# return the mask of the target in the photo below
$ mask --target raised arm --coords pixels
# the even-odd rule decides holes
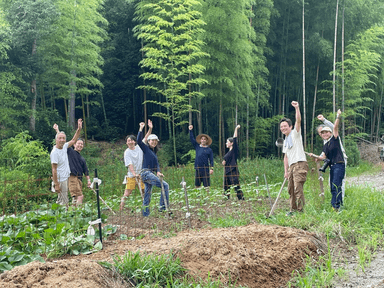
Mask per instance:
[[[82,119],[78,119],[78,127],[76,131],[76,132],[73,137],[68,143],[68,147],[70,147],[74,145],[78,139],[79,138],[82,127]]]
[[[338,109],[337,114],[336,120],[334,124],[333,134],[336,140],[338,138],[339,134],[339,129],[338,125],[339,126],[341,111],[342,110]]]
[[[146,145],[142,142],[143,138],[143,130],[145,126],[145,123],[143,122],[142,121],[139,125],[139,131],[137,137],[137,143],[143,152],[144,153],[145,153],[145,149]]]
[[[291,104],[295,109],[295,117],[296,121],[295,124],[295,128],[297,132],[300,132],[301,126],[301,115],[299,105],[300,104],[296,101],[292,101]]]
[[[193,125],[189,125],[188,129],[189,127],[190,136],[190,140],[193,146],[196,148],[197,145],[198,147],[198,144],[195,139],[193,133]]]
[[[234,131],[234,133],[233,138],[237,138],[238,130],[239,128],[240,130],[240,125],[237,125]]]
[[[334,125],[331,121],[330,121],[325,118],[322,114],[320,114],[317,116],[318,120],[322,121],[325,124],[323,125],[330,127],[333,131]]]
[[[59,133],[60,132],[59,127],[56,123],[53,125],[53,129],[57,132],[55,133]]]
[[[153,124],[151,120],[149,118],[148,120],[148,128],[149,128],[144,138],[144,143],[147,143],[147,140],[150,134],[152,134]]]

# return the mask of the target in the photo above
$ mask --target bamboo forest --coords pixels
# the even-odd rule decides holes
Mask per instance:
[[[162,146],[169,155],[166,164],[171,165],[184,162],[182,156],[189,151],[182,144],[188,140],[188,124],[193,124],[199,133],[208,133],[213,139],[212,147],[214,154],[221,157],[225,152],[225,139],[232,135],[235,126],[240,123],[239,144],[242,158],[277,155],[275,141],[282,136],[278,123],[283,116],[294,118],[294,111],[290,101],[298,101],[302,115],[302,130],[304,146],[308,151],[321,146],[321,140],[314,137],[318,113],[334,121],[338,108],[343,111],[341,135],[347,146],[353,146],[356,136],[376,143],[383,134],[382,114],[384,78],[383,74],[384,6],[382,0],[320,0],[316,1],[252,0],[104,0],[0,0],[0,139],[4,140],[23,132],[49,146],[54,136],[52,125],[57,122],[66,132],[76,129],[76,119],[83,118],[84,140],[115,141],[129,134],[137,134],[139,123],[151,119]]]

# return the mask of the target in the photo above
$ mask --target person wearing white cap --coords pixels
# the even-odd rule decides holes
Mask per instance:
[[[335,211],[339,211],[339,210],[343,203],[342,192],[341,188],[345,173],[345,165],[344,158],[339,139],[339,128],[338,128],[340,120],[341,111],[340,108],[337,112],[337,116],[334,124],[333,135],[331,128],[326,126],[321,131],[321,136],[324,141],[323,151],[318,158],[319,160],[329,159],[330,173],[330,187],[332,196],[331,203],[332,206]]]
[[[124,162],[126,167],[128,168],[127,175],[125,175],[123,184],[125,185],[124,195],[121,199],[120,207],[120,211],[122,211],[125,203],[125,199],[130,196],[130,195],[137,185],[138,186],[142,198],[144,199],[144,189],[145,187],[140,177],[140,173],[142,169],[143,157],[143,153],[141,149],[137,144],[137,140],[136,136],[132,135],[128,135],[126,138],[126,142],[127,148],[124,153]],[[146,143],[152,131],[153,126],[151,120],[148,120],[148,131],[142,142]]]
[[[158,178],[164,176],[161,172],[159,162],[154,150],[158,143],[160,139],[154,134],[150,134],[148,137],[148,145],[143,143],[143,128],[145,127],[145,123],[141,121],[139,132],[137,138],[137,142],[139,146],[143,152],[143,161],[142,168],[140,176],[145,185],[145,191],[143,203],[143,208],[142,213],[145,217],[150,215],[150,211],[149,206],[151,199],[151,194],[153,185],[160,188],[163,184],[166,199],[164,199],[163,194],[161,192],[159,211],[163,211],[166,209],[165,204],[166,200],[169,205],[169,186],[167,182],[162,181]]]
[[[321,132],[322,128],[327,126],[333,130],[334,128],[334,124],[330,121],[325,118],[322,114],[319,114],[317,117],[319,120],[323,122],[323,124],[319,126],[318,126],[317,130],[320,137],[321,137]],[[347,162],[348,156],[347,158],[346,152],[344,148],[340,137],[338,137],[340,142],[340,146],[342,151],[345,164],[345,167],[347,167]],[[345,193],[345,174],[344,176],[342,186],[342,197],[344,201]],[[326,141],[323,141],[324,143],[325,145]]]

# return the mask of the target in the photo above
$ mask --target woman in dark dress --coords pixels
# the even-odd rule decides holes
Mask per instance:
[[[237,132],[241,125],[237,125],[235,129],[233,137],[227,138],[226,147],[230,149],[226,154],[223,159],[224,159],[222,163],[225,167],[224,184],[224,190],[229,200],[230,196],[230,191],[231,186],[234,186],[237,196],[239,200],[244,200],[244,196],[239,184],[239,173],[237,164],[237,160],[239,153],[237,142]]]

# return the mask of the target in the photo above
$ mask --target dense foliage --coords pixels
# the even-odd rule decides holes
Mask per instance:
[[[168,163],[182,162],[179,150],[181,146],[176,140],[180,133],[187,133],[186,122],[192,122],[200,133],[208,133],[213,139],[214,154],[222,156],[225,151],[225,138],[230,137],[237,122],[242,126],[239,139],[242,157],[278,154],[274,144],[280,133],[276,122],[282,115],[293,117],[292,100],[298,100],[305,120],[307,143],[313,143],[317,153],[322,141],[312,133],[317,124],[316,115],[322,113],[332,121],[334,108],[342,108],[344,113],[342,136],[353,140],[356,135],[375,142],[382,134],[383,66],[383,1],[341,1],[337,8],[336,1],[323,0],[306,2],[242,0],[209,1],[193,0],[86,0],[82,1],[40,0],[0,0],[0,139],[6,139],[26,130],[35,138],[47,145],[54,135],[50,128],[54,122],[69,130],[74,129],[75,118],[84,118],[85,137],[101,140],[115,140],[137,131],[139,122],[152,118],[155,131],[163,141],[172,146],[173,160]],[[303,51],[305,51],[305,104],[303,92]],[[336,56],[335,82],[333,82],[333,55]]]

